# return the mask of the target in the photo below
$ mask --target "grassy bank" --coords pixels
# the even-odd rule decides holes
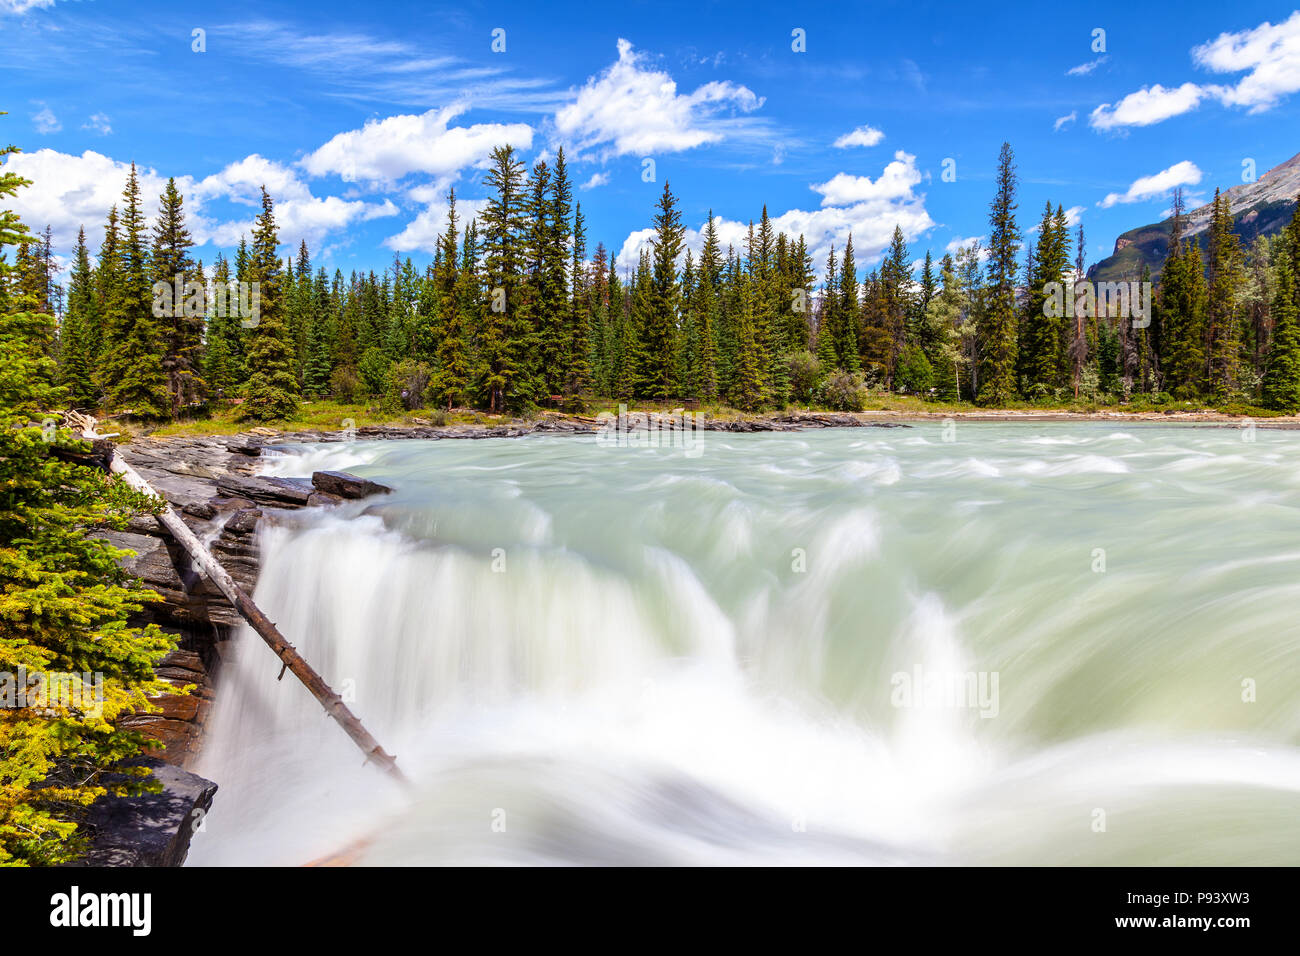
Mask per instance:
[[[878,415],[894,418],[969,417],[1080,415],[1113,416],[1117,414],[1146,418],[1152,416],[1220,420],[1225,417],[1260,419],[1289,418],[1276,411],[1240,404],[1216,407],[1190,402],[1153,403],[1144,395],[1122,405],[1085,401],[1029,403],[1017,402],[994,408],[963,402],[941,402],[885,392],[870,392],[860,413],[865,419]],[[502,425],[519,419],[470,409],[445,410],[428,408],[409,412],[389,412],[374,404],[350,404],[324,399],[302,402],[295,417],[266,426],[278,431],[318,430],[329,431],[368,426],[407,426]],[[149,434],[157,437],[227,435],[248,431],[256,425],[238,419],[236,406],[218,408],[206,416],[179,421],[155,428],[129,423],[114,423],[114,427],[126,437]],[[747,412],[719,403],[704,403],[690,409],[710,419],[731,420],[766,417],[776,412]],[[681,407],[680,403],[638,401],[625,404],[633,411],[668,412]],[[621,404],[615,400],[590,401],[583,415],[617,414]],[[785,412],[828,412],[832,409],[790,405]],[[528,417],[533,420],[560,413],[540,410]]]

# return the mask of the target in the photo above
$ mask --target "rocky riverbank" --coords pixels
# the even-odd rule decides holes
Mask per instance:
[[[241,620],[225,596],[193,567],[189,554],[176,544],[151,515],[139,515],[123,530],[103,534],[112,545],[134,552],[123,564],[162,599],[146,606],[141,622],[155,623],[177,637],[177,647],[158,665],[157,674],[177,688],[191,687],[190,693],[158,697],[159,710],[122,720],[164,746],[147,759],[163,792],[128,799],[106,798],[93,805],[84,824],[92,845],[83,865],[176,866],[184,862],[193,830],[212,803],[218,785],[188,770],[197,756],[214,695],[214,682],[226,644]],[[267,436],[248,434],[230,438],[140,439],[120,447],[117,452],[177,511],[246,593],[253,593],[258,575],[256,532],[261,521],[277,512],[340,502],[387,491],[382,485],[343,473],[318,471],[310,481],[259,477],[255,473]]]

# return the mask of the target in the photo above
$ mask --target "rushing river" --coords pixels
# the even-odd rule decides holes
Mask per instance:
[[[224,669],[199,771],[221,787],[188,859],[191,865],[301,863],[355,846],[360,864],[480,863],[1300,864],[1300,432],[1108,424],[931,424],[905,429],[843,429],[787,434],[702,434],[696,449],[608,447],[586,437],[340,443],[292,448],[268,462],[267,473],[303,477],[320,468],[347,469],[394,486],[393,495],[286,517],[261,533],[263,571],[255,598],[417,783],[404,795],[345,736],[252,632],[242,632]]]

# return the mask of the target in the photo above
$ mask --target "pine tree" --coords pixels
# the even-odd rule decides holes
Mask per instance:
[[[570,246],[572,238],[572,185],[567,174],[563,148],[557,152],[554,170],[551,178],[549,199],[544,200],[543,219],[544,230],[541,269],[541,320],[539,334],[541,374],[549,394],[568,394],[572,338],[572,303],[567,278],[570,262]]]
[[[834,315],[835,321],[837,366],[848,372],[857,372],[862,366],[859,358],[860,346],[858,329],[862,324],[858,294],[857,270],[851,233],[847,239],[842,259],[838,283],[839,303]],[[861,350],[870,361],[888,362],[888,350],[878,353],[868,341],[867,348]]]
[[[1031,259],[1026,310],[1020,326],[1020,362],[1026,398],[1048,397],[1065,385],[1067,361],[1065,350],[1068,335],[1064,309],[1056,307],[1063,304],[1069,259],[1068,240],[1063,211],[1054,211],[1049,201],[1039,225],[1038,242]],[[1048,291],[1054,285],[1054,294]]]
[[[100,318],[94,285],[94,276],[90,263],[84,227],[79,230],[68,296],[68,305],[61,336],[59,379],[74,405],[84,408],[95,406],[98,392],[94,384],[94,371],[98,356],[96,336],[100,326]]]
[[[1016,390],[1017,338],[1015,283],[1020,236],[1015,217],[1016,204],[1015,197],[1017,181],[1013,154],[1009,143],[1003,143],[997,174],[997,193],[991,206],[990,219],[991,230],[988,267],[990,300],[980,336],[982,346],[979,401],[983,404],[1004,405],[1014,399]]]
[[[697,332],[700,342],[700,380],[698,384],[699,398],[707,402],[715,399],[719,393],[719,375],[718,371],[719,353],[717,338],[717,330],[721,303],[719,285],[721,274],[720,248],[713,213],[710,209],[704,235],[704,241],[699,262],[695,303]]]
[[[112,407],[146,420],[161,420],[171,416],[172,404],[164,368],[164,342],[153,312],[153,301],[148,276],[149,264],[144,242],[145,224],[136,169],[133,163],[123,195],[124,202],[121,218],[120,253],[107,263],[101,263],[101,269],[108,268],[116,274],[108,278],[113,289],[111,306],[105,309],[107,340],[101,359],[101,382],[107,393],[107,402]]]
[[[1195,242],[1183,238],[1182,198],[1179,190],[1174,199],[1175,212],[1169,248],[1162,272],[1159,292],[1162,359],[1165,388],[1178,398],[1191,399],[1199,395],[1205,368],[1203,341],[1203,327],[1206,295],[1204,273],[1199,247]]]
[[[288,313],[288,329],[296,360],[295,373],[300,383],[306,385],[306,368],[310,352],[308,342],[311,332],[313,314],[316,304],[310,253],[305,239],[301,239],[293,272],[294,277],[292,286],[285,289]],[[291,271],[286,268],[286,275]]]
[[[483,386],[487,394],[489,411],[500,413],[508,407],[519,408],[535,401],[536,391],[529,375],[529,356],[533,350],[534,334],[520,303],[519,279],[522,269],[522,238],[524,205],[522,164],[515,157],[513,146],[503,146],[493,150],[485,184],[492,192],[482,213],[483,253],[489,304],[484,314],[479,344]]]
[[[464,269],[458,259],[461,251],[455,208],[455,192],[451,189],[448,196],[448,225],[441,242],[439,268],[428,306],[429,311],[436,310],[437,323],[436,370],[432,384],[433,393],[450,409],[464,402],[470,381],[470,370],[467,335],[460,303],[462,288],[458,281]]]
[[[151,262],[151,281],[170,287],[170,308],[164,309],[160,321],[164,349],[163,362],[173,418],[183,406],[200,402],[205,398],[207,387],[201,372],[205,296],[198,296],[192,303],[187,287],[188,282],[202,282],[200,272],[190,255],[193,241],[184,221],[183,198],[171,177],[161,197],[159,213],[155,226]]]
[[[960,397],[960,334],[958,330],[962,320],[963,298],[954,262],[946,253],[940,264],[940,283],[937,291],[930,294],[919,336],[920,340],[931,342],[930,363],[934,373],[935,398],[942,401],[957,401]]]
[[[295,361],[286,321],[282,289],[281,263],[278,254],[278,237],[271,198],[264,187],[261,192],[262,210],[256,221],[249,261],[249,273],[260,302],[257,324],[252,328],[247,360],[250,373],[244,402],[239,411],[240,420],[269,421],[291,418],[297,411],[297,380],[294,373]]]
[[[892,386],[893,378],[897,371],[899,360],[906,346],[911,344],[907,334],[907,318],[912,310],[912,298],[911,259],[902,230],[896,225],[893,232],[890,248],[882,263],[880,272],[881,296],[885,322],[885,340],[888,345],[885,370],[887,387]]]
[[[644,333],[652,321],[655,304],[655,290],[651,260],[648,250],[642,249],[637,268],[628,291],[620,344],[621,366],[618,387],[619,397],[642,397],[646,395],[644,371],[653,367],[653,358],[646,344]]]
[[[1232,218],[1226,198],[1222,198],[1216,188],[1208,239],[1207,287],[1205,321],[1206,353],[1206,382],[1209,393],[1218,401],[1227,400],[1236,389],[1240,343],[1239,338],[1240,319],[1237,301],[1242,281],[1239,239],[1232,230]]]
[[[844,368],[840,350],[845,336],[839,328],[838,318],[841,306],[835,250],[832,243],[826,264],[824,282],[819,311],[816,341],[816,353],[821,370],[825,373]]]
[[[676,199],[666,181],[654,219],[652,299],[639,331],[637,375],[638,394],[652,398],[669,398],[673,393],[675,384],[672,380],[679,307],[680,288],[677,275],[676,260],[681,251],[685,233]]]
[[[333,306],[329,283],[325,270],[322,266],[317,272],[312,285],[312,307],[309,318],[303,374],[303,385],[304,393],[311,396],[322,396],[329,393],[332,373],[331,327],[333,315]]]
[[[218,252],[213,271],[208,299],[208,311],[203,358],[204,379],[212,395],[218,398],[227,398],[233,395],[244,378],[239,317],[231,302],[239,303],[238,293],[231,294],[232,279],[228,262]]]
[[[1265,407],[1293,414],[1300,412],[1300,298],[1297,294],[1296,278],[1288,256],[1279,256],[1277,271],[1277,288],[1273,304],[1274,334],[1262,387],[1262,403]]]
[[[730,403],[741,409],[752,410],[760,404],[766,387],[763,375],[763,362],[754,321],[754,310],[753,283],[751,279],[741,276],[738,285],[739,305],[736,316],[736,349],[735,372],[728,397]]]
[[[1088,359],[1088,343],[1084,328],[1085,318],[1082,310],[1075,310],[1079,313],[1068,321],[1068,349],[1073,395],[1077,400],[1083,371]],[[1085,261],[1086,253],[1084,229],[1081,221],[1077,227],[1075,267],[1073,277],[1066,290],[1068,296],[1075,297],[1078,291],[1079,284],[1085,281]],[[1149,280],[1149,269],[1144,278]]]
[[[572,261],[570,270],[571,278],[571,292],[568,313],[568,329],[566,337],[566,364],[567,370],[565,395],[581,395],[590,387],[592,375],[591,362],[591,300],[588,286],[585,244],[585,226],[580,202],[574,212]]]

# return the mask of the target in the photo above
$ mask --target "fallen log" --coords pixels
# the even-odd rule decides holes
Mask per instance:
[[[109,444],[108,468],[112,473],[119,474],[130,487],[162,502],[162,508],[156,516],[157,520],[185,550],[282,662],[281,679],[286,669],[293,673],[364,753],[368,762],[373,761],[400,783],[409,787],[409,781],[398,766],[394,757],[386,752],[339,696],[284,637],[273,622],[257,607],[168,503]],[[66,412],[63,419],[84,438],[93,442],[100,441],[94,418],[75,412]]]

